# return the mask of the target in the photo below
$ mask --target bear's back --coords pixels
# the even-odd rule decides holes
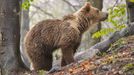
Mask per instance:
[[[34,44],[40,45],[40,46],[44,44],[47,45],[54,45],[56,38],[57,40],[60,34],[60,29],[61,31],[60,26],[61,28],[60,24],[63,22],[61,20],[55,19],[47,19],[49,20],[45,20],[40,22],[33,27],[31,29],[26,35],[24,43],[25,43],[26,47],[27,47],[29,44],[31,48],[32,44],[34,47]]]

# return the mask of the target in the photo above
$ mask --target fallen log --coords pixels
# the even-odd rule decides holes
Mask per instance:
[[[75,60],[79,61],[77,60],[82,60],[84,58],[91,58],[97,54],[95,53],[102,52],[106,52],[104,51],[108,50],[109,47],[111,47],[109,46],[118,40],[119,39],[123,37],[128,37],[126,36],[134,35],[134,22],[131,23],[127,25],[129,26],[120,31],[118,31],[114,33],[112,34],[114,35],[112,35],[107,39],[103,41],[98,43],[90,48],[90,49],[80,52],[74,55],[76,56],[74,56]]]

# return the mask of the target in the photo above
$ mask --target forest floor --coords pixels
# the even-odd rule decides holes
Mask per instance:
[[[75,63],[72,64],[63,68],[61,71],[51,74],[52,75],[134,75],[134,36],[128,36],[130,37],[122,38],[115,43],[111,45],[111,46],[107,52],[99,53],[94,57],[92,59],[88,59]]]

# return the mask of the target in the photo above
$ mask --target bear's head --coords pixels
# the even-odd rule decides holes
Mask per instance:
[[[100,11],[100,10],[94,7],[89,3],[91,2],[86,2],[84,6],[75,13],[73,14],[76,15],[76,16],[81,18],[84,19],[89,19],[87,20],[92,21],[92,25],[93,24],[97,22],[104,21],[106,18],[107,20],[108,14],[108,13]]]

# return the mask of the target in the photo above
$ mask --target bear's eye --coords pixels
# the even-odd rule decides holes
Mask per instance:
[[[99,13],[99,10],[95,11],[98,13]]]

